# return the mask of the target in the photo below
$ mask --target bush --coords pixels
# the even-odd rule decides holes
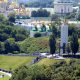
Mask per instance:
[[[52,64],[54,65],[46,66],[42,65],[40,66],[36,65],[28,66],[22,66],[14,71],[14,72],[10,80],[80,80],[80,60],[71,59],[70,62],[67,63],[67,62],[63,60],[59,62]]]
[[[19,54],[19,51],[13,51],[13,54]]]
[[[48,51],[49,53],[49,43],[48,45],[49,42],[47,37],[45,38],[46,37],[41,37],[39,38],[29,38],[19,43],[21,52],[24,52],[28,54],[29,53],[42,52],[47,52]]]

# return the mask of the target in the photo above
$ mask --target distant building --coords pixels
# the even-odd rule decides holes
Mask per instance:
[[[54,9],[55,13],[59,14],[63,14],[72,13],[73,11],[73,2],[74,4],[73,0],[54,0]]]
[[[13,10],[8,10],[9,7],[8,0],[0,0],[0,13],[4,15],[6,17],[7,17],[9,13],[13,12]]]
[[[0,13],[1,13],[5,12],[7,5],[7,0],[0,0]]]

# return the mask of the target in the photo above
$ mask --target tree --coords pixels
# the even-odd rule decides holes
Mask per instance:
[[[67,14],[66,19],[74,19],[76,14],[74,11],[73,13],[69,14]]]
[[[79,47],[78,36],[75,32],[74,34],[73,32],[70,44],[71,46],[72,53],[74,53],[74,56],[78,51]]]
[[[36,25],[35,27],[35,31],[38,31],[38,29]]]
[[[32,11],[31,15],[32,17],[36,16],[37,11],[36,13],[36,11]]]
[[[79,20],[80,22],[80,12],[77,18],[77,20]]]
[[[70,24],[69,27],[68,32],[70,37],[74,32],[76,32],[76,28],[77,28],[75,24]]]
[[[57,37],[57,28],[54,23],[51,24],[52,29],[52,33],[55,34],[53,35]]]
[[[0,54],[2,51],[2,46],[0,41]]]
[[[6,53],[13,53],[15,51],[20,51],[20,49],[17,43],[16,43],[14,38],[10,38],[8,39],[4,42],[5,50]]]
[[[0,22],[4,21],[5,19],[4,15],[2,14],[0,14]]]
[[[10,43],[7,39],[4,43],[5,51],[5,52],[7,55],[10,51],[11,53],[11,48]]]
[[[15,40],[18,41],[22,41],[27,38],[26,37],[26,36],[22,34],[16,34],[15,36]]]
[[[78,32],[78,36],[80,39],[80,27],[77,32]]]
[[[53,55],[55,53],[56,49],[56,40],[54,35],[53,34],[50,36],[49,43],[50,49],[50,53]]]
[[[66,51],[66,45],[67,44],[63,43],[63,53],[67,52]]]
[[[59,20],[59,16],[55,14],[54,13],[51,17],[51,21],[55,21]]]
[[[9,17],[9,21],[13,23],[15,22],[15,13],[11,13],[7,16]]]
[[[46,30],[46,26],[43,24],[41,28],[41,32],[45,32]]]
[[[0,32],[0,41],[2,41],[2,42],[6,40],[7,39],[9,35],[4,33],[1,34]]]
[[[50,16],[50,12],[49,12],[46,10],[41,8],[39,9],[37,10],[39,11],[32,11],[31,16],[34,17],[49,17]]]
[[[71,53],[70,46],[68,43],[66,50],[69,56],[70,51]]]

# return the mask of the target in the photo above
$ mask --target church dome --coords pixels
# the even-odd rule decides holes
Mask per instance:
[[[0,0],[0,4],[2,2],[8,2],[8,0]]]
[[[54,0],[54,3],[73,3],[73,0]]]

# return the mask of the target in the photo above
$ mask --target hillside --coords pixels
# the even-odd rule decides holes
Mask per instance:
[[[20,48],[22,53],[23,52],[29,54],[27,53],[31,54],[29,53],[42,52],[49,52],[49,44],[48,39],[50,38],[46,37],[42,37],[38,38],[28,38],[21,42],[19,42]]]

